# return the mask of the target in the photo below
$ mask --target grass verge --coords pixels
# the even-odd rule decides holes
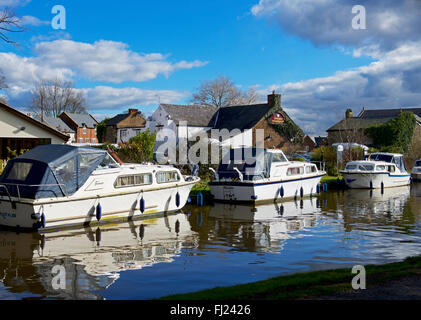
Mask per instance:
[[[160,299],[167,300],[266,300],[299,299],[317,297],[352,291],[351,282],[355,274],[352,274],[350,268],[342,269],[309,272],[277,277],[262,281],[228,287],[218,287],[193,293],[168,296]],[[371,265],[365,266],[367,276],[366,281],[368,285],[372,285],[386,282],[392,280],[421,273],[421,256],[407,258],[401,262],[393,263],[382,265]]]

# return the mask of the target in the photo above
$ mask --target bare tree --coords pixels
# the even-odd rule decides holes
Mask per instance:
[[[7,43],[16,44],[14,41],[9,38],[8,33],[12,33],[21,32],[24,30],[20,24],[20,20],[11,9],[7,8],[4,8],[0,13],[0,39],[6,42]]]
[[[204,81],[193,95],[191,101],[193,104],[208,105],[218,108],[225,107],[232,105],[251,104],[256,101],[256,92],[252,89],[244,92],[237,88],[233,82],[229,78],[222,76],[215,78],[217,79]]]
[[[5,76],[4,76],[2,71],[0,68],[0,91],[1,91],[8,88],[8,87]],[[6,103],[6,100],[4,96],[0,95],[0,102],[2,103]]]
[[[38,83],[37,84],[33,92],[32,109],[34,113],[38,115],[42,120],[44,116],[58,117],[57,116],[64,112],[79,113],[86,113],[86,99],[83,93],[75,89],[72,82],[58,79],[53,80],[44,80]]]

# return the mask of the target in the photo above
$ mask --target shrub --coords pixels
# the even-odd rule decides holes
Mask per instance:
[[[124,162],[140,163],[149,162],[153,162],[154,147],[156,139],[156,134],[150,132],[148,128],[146,131],[140,133],[134,137],[130,139],[127,143],[120,144],[120,148],[117,152],[118,157]]]

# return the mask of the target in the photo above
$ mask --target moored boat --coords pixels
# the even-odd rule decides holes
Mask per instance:
[[[364,157],[364,160],[358,161],[352,161],[347,163],[345,169],[340,171],[348,187],[353,188],[370,189],[394,187],[409,185],[411,180],[411,176],[406,170],[402,154],[382,153],[374,153]]]
[[[171,166],[131,164],[118,164],[107,151],[98,149],[65,145],[47,145],[37,147],[21,156],[9,161],[0,178],[0,226],[22,229],[45,230],[69,226],[90,225],[113,221],[122,221],[148,215],[180,210],[186,203],[191,189],[200,179],[195,177],[181,175],[179,170]]]
[[[412,167],[411,176],[413,180],[414,181],[421,181],[421,159],[417,159],[415,163],[413,169]]]
[[[326,173],[319,170],[315,164],[309,162],[289,161],[281,150],[269,149],[245,148],[231,149],[226,158],[222,160],[219,166],[218,172],[214,172],[214,178],[209,184],[211,193],[215,201],[236,202],[260,202],[274,200],[278,200],[290,198],[301,197],[317,193],[319,184],[321,179]]]

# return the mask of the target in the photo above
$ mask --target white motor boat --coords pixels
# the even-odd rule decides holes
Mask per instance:
[[[364,160],[358,161],[352,161],[346,164],[345,170],[341,170],[340,172],[343,176],[348,187],[353,188],[369,188],[367,189],[384,188],[409,185],[411,181],[411,177],[405,167],[402,154],[382,153],[374,153],[364,157]]]
[[[413,168],[411,172],[411,176],[414,182],[415,181],[421,181],[421,159],[417,159],[415,163]]]
[[[67,226],[94,225],[104,222],[119,221],[179,210],[186,204],[191,189],[200,179],[196,177],[182,176],[179,170],[171,166],[128,164],[118,164],[107,151],[93,148],[76,147],[67,145],[46,145],[39,146],[9,162],[0,178],[0,226],[10,227],[19,229],[46,230]]]
[[[239,148],[237,149],[231,149],[219,166],[218,172],[214,172],[214,180],[209,183],[211,193],[216,201],[237,202],[260,202],[272,200],[279,200],[285,198],[293,198],[302,197],[317,193],[321,178],[327,173],[320,171],[315,164],[309,162],[289,161],[281,150],[269,149],[245,148]]]

